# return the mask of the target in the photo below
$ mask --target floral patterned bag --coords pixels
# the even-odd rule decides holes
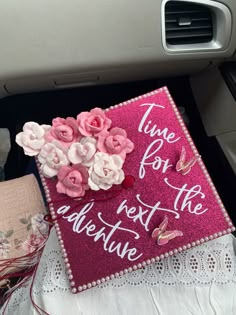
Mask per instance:
[[[48,225],[44,220],[44,216],[46,211],[42,196],[36,178],[32,175],[28,175],[23,177],[3,182],[0,183],[0,260],[0,287],[6,283],[6,279],[11,277],[13,274],[17,274],[30,266],[32,267],[37,261],[36,254],[34,258],[34,253],[38,253],[39,251],[44,245],[48,235]]]

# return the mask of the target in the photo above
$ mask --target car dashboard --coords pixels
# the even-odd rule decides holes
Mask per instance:
[[[87,0],[53,0],[49,1],[43,0],[38,2],[27,0],[20,2],[16,0],[0,2],[0,19],[1,23],[0,34],[1,42],[0,65],[0,97],[43,90],[51,90],[147,79],[195,73],[219,63],[226,58],[234,58],[236,47],[236,0],[213,1],[209,0],[165,0],[161,1],[149,0],[144,2],[137,0],[122,1],[106,0],[97,1]]]

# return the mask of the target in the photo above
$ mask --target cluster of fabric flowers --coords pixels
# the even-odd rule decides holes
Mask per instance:
[[[71,117],[65,118],[54,118],[51,125],[40,125],[35,122],[27,122],[23,127],[23,131],[16,135],[16,140],[17,144],[23,147],[25,155],[36,156],[41,164],[41,170],[44,176],[50,178],[57,176],[57,192],[65,194],[73,198],[84,196],[86,190],[90,189],[96,191],[101,189],[105,190],[110,189],[112,185],[121,184],[124,179],[124,173],[122,169],[127,154],[133,151],[134,145],[132,141],[128,139],[126,131],[117,127],[111,128],[111,121],[100,108],[96,108],[88,112],[83,112],[78,115],[76,120]]]

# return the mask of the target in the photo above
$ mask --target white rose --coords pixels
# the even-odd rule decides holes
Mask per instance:
[[[40,151],[42,147],[45,143],[45,139],[44,137],[46,132],[50,130],[51,126],[47,125],[39,125],[38,123],[32,122],[26,122],[23,127],[23,131],[17,134],[16,137],[16,143],[24,149],[24,153],[27,155],[32,156],[36,156]]]
[[[101,152],[97,152],[94,157],[94,161],[93,165],[89,169],[89,175],[88,184],[92,190],[98,190],[100,189],[107,190],[112,187],[112,185],[116,184],[121,184],[124,179],[124,173],[122,167],[124,162],[122,158],[118,155],[111,155]]]
[[[51,143],[46,143],[42,148],[39,154],[38,159],[41,164],[41,170],[44,176],[49,178],[53,177],[57,175],[58,171],[62,166],[69,165],[69,162],[67,156],[67,149],[62,146],[58,141],[54,141]]]
[[[68,158],[71,163],[76,164],[81,164],[88,167],[91,166],[94,160],[94,156],[96,152],[96,148],[97,142],[95,138],[89,137],[83,137],[80,141],[79,143],[73,143],[70,147],[68,151]]]

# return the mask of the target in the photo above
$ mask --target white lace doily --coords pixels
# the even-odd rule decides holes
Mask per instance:
[[[135,287],[143,285],[148,286],[208,286],[213,283],[220,286],[236,283],[236,257],[234,251],[234,246],[235,238],[231,235],[226,235],[189,250],[155,263],[144,268],[125,275],[100,285],[92,290],[99,290],[109,287],[118,288],[126,286]],[[33,292],[34,296],[45,295],[49,295],[56,292],[61,293],[70,291],[70,285],[66,275],[65,268],[55,232],[52,228],[52,230],[42,256],[33,285]],[[19,301],[24,302],[29,300],[29,289],[30,283],[24,287],[17,289],[12,296],[7,307],[7,314],[11,314],[10,309],[14,315],[14,312],[17,308]]]
[[[189,250],[155,263],[144,268],[125,275],[100,285],[98,288],[110,286],[115,287],[144,285],[153,286],[168,285],[166,286],[181,285],[188,285],[186,286],[196,285],[207,286],[213,282],[219,285],[225,285],[231,282],[236,282],[236,259],[233,247],[233,236],[227,235],[220,238],[213,240],[194,248],[189,249]],[[37,274],[36,280],[34,284],[34,293],[38,294],[42,291],[46,294],[54,291],[58,291],[62,292],[70,290],[70,286],[65,269],[64,263],[62,259],[61,252],[54,232],[52,232],[48,243],[45,249]],[[53,246],[49,245],[53,242]]]

